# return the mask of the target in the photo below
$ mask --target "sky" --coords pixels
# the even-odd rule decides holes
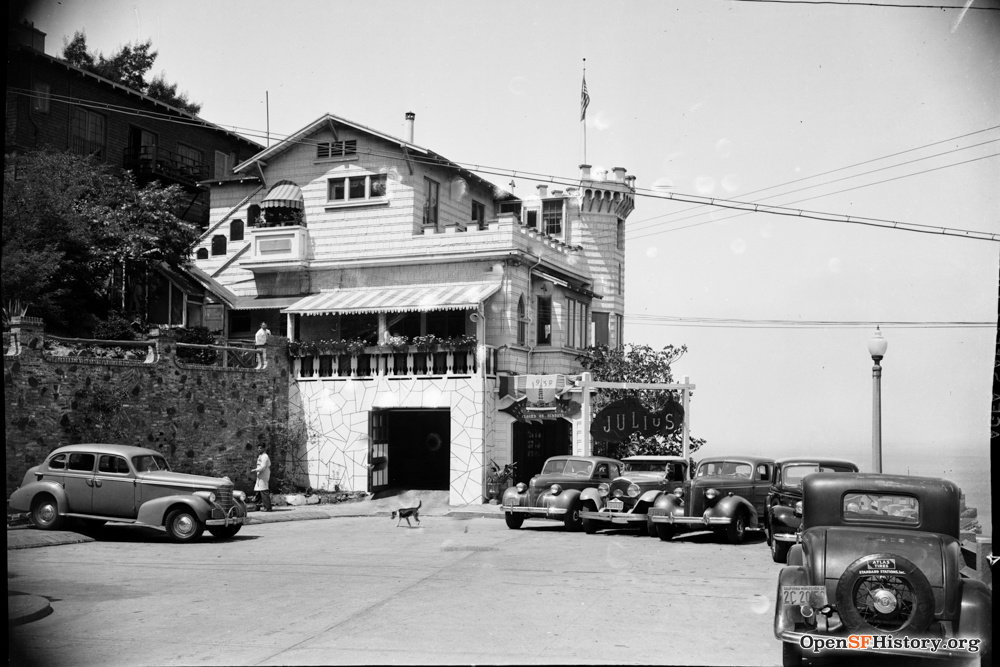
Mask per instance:
[[[872,469],[872,363],[866,344],[879,324],[888,342],[882,377],[883,470],[953,476],[981,508],[990,506],[989,433],[1000,261],[1000,215],[1000,3],[973,1],[969,10],[714,0],[641,1],[453,2],[98,0],[48,0],[26,4],[28,18],[47,35],[46,52],[57,57],[75,30],[85,30],[89,47],[108,54],[129,41],[151,39],[159,55],[154,67],[202,106],[201,117],[265,143],[296,131],[327,112],[402,138],[406,111],[416,112],[415,142],[456,162],[500,173],[482,176],[525,197],[537,184],[525,172],[575,179],[584,159],[598,170],[624,166],[635,177],[638,197],[626,231],[626,340],[655,347],[687,345],[673,372],[696,386],[690,412],[691,433],[708,441],[702,455],[737,453],[784,456],[808,452],[846,457]],[[698,196],[831,213],[837,221],[740,211],[688,203]],[[926,233],[846,222],[848,216],[894,222]],[[580,120],[580,92],[584,66],[590,99],[585,125]],[[962,5],[964,0],[911,0],[905,4]],[[972,239],[940,232],[944,229],[978,232]]]

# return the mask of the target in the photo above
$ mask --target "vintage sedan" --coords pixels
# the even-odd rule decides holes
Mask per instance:
[[[78,519],[91,526],[100,526],[109,520],[163,528],[175,542],[188,542],[199,538],[206,528],[217,538],[232,538],[240,529],[246,518],[245,493],[234,489],[233,482],[228,479],[173,472],[162,454],[151,449],[111,444],[78,444],[56,448],[41,464],[27,470],[20,487],[11,495],[7,505],[15,512],[28,512],[35,526],[44,530],[58,530],[68,518]]]
[[[797,535],[800,524],[801,508],[795,509],[802,497],[801,484],[803,477],[809,474],[823,472],[859,472],[859,467],[853,462],[839,459],[804,457],[791,457],[776,460],[772,483],[766,500],[767,510],[764,519],[766,541],[770,548],[774,562],[784,563],[789,549],[797,540]]]
[[[528,485],[522,482],[505,490],[502,501],[507,526],[512,529],[519,529],[526,518],[538,518],[562,521],[567,530],[573,531],[582,529],[581,511],[583,507],[581,493],[584,489],[606,483],[621,475],[622,463],[618,460],[604,457],[563,455],[549,458],[545,463],[540,474],[532,477]]]
[[[663,540],[671,540],[676,533],[684,531],[712,530],[716,535],[732,544],[739,544],[744,540],[746,531],[761,529],[760,517],[764,514],[766,498],[773,474],[774,460],[765,458],[748,456],[710,457],[699,461],[694,477],[675,491],[659,501],[647,512],[650,522],[655,525],[658,537]]]
[[[985,665],[992,650],[992,591],[982,582],[960,576],[964,563],[959,540],[960,490],[953,482],[935,478],[859,473],[818,473],[803,478],[803,508],[800,542],[792,547],[778,578],[774,627],[775,636],[783,642],[784,665],[800,665],[804,656],[839,658],[879,652],[928,658],[982,658]]]
[[[584,490],[581,495],[584,509],[581,513],[583,528],[586,533],[593,534],[599,529],[617,526],[637,527],[641,533],[656,537],[656,527],[648,521],[647,511],[666,495],[686,481],[688,464],[684,457],[670,456],[637,455],[621,459],[624,466],[622,475],[608,482]]]

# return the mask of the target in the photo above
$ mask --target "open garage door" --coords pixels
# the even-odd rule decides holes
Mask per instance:
[[[370,494],[385,490],[389,487],[389,411],[376,409],[369,412],[369,439],[370,443],[369,454],[368,487]]]

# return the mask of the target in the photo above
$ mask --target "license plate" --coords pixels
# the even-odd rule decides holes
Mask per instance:
[[[821,608],[827,605],[827,592],[825,586],[782,586],[782,602],[783,606],[788,607],[792,606],[796,607],[805,605],[814,608]]]
[[[621,511],[624,507],[623,501],[619,500],[610,500],[607,504],[607,508],[611,511]]]

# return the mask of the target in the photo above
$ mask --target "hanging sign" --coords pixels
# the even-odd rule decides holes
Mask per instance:
[[[655,413],[649,410],[636,398],[626,398],[612,403],[601,410],[594,418],[590,427],[590,433],[593,439],[608,442],[621,442],[628,439],[634,433],[647,437],[658,435],[666,436],[678,430],[683,425],[684,413],[683,406],[672,400],[663,410]]]
[[[565,418],[572,418],[581,411],[581,403],[574,401],[557,399],[551,408],[543,411],[530,409],[526,400],[522,399],[499,411],[509,414],[520,422],[544,421]]]

